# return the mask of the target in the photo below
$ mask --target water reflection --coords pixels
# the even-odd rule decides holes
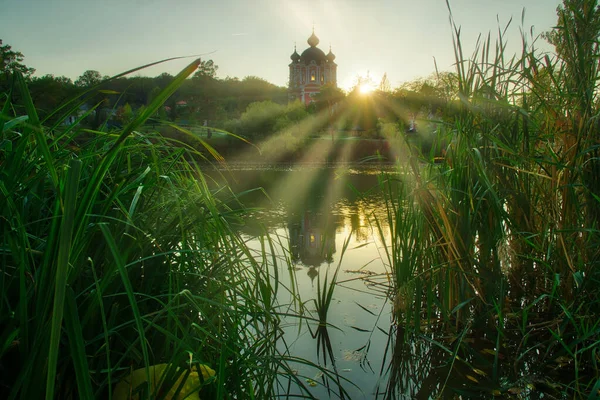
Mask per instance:
[[[388,270],[382,258],[384,242],[390,240],[385,203],[381,192],[377,190],[378,175],[326,169],[322,170],[267,170],[235,172],[234,192],[244,193],[241,199],[246,206],[255,209],[250,220],[240,229],[257,249],[261,249],[259,241],[251,240],[261,231],[255,227],[259,225],[272,235],[281,239],[279,253],[288,255],[296,270],[294,286],[303,303],[305,315],[316,321],[298,328],[298,318],[284,321],[284,337],[290,353],[337,372],[341,378],[328,378],[301,362],[295,366],[312,396],[321,399],[337,397],[333,393],[335,386],[341,385],[347,398],[358,399],[382,398],[386,399],[405,398],[427,399],[433,394],[439,394],[443,387],[455,388],[463,384],[466,379],[449,378],[449,370],[457,371],[455,357],[421,337],[408,339],[401,326],[396,325],[391,317]],[[338,283],[335,287],[325,325],[316,299],[329,287],[324,282],[338,272]],[[291,285],[286,265],[282,265],[278,277],[286,287]],[[372,283],[376,280],[381,283],[374,290]],[[304,393],[292,389],[291,395]],[[282,304],[288,304],[289,299],[281,299]]]
[[[315,269],[324,263],[331,264],[334,260],[333,256],[336,251],[335,234],[337,226],[341,226],[343,222],[340,218],[324,216],[320,213],[307,209],[301,214],[291,214],[288,226],[291,258],[294,263],[300,263],[310,268],[308,273],[312,280],[317,274]]]

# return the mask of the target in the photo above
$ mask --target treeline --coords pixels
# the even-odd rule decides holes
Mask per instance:
[[[308,136],[331,132],[341,135],[350,135],[372,138],[386,137],[393,133],[418,130],[424,138],[436,131],[434,121],[450,117],[457,101],[458,79],[455,73],[442,73],[409,82],[393,89],[385,75],[377,86],[369,77],[360,77],[352,90],[347,93],[333,86],[325,86],[308,107],[299,102],[288,104],[287,89],[270,83],[259,77],[249,76],[242,79],[217,77],[218,66],[211,60],[204,60],[198,69],[165,103],[155,116],[156,121],[169,121],[185,125],[206,125],[219,128],[254,141],[265,139],[276,134],[285,135],[297,142]],[[24,55],[0,43],[0,54],[5,61],[1,67],[4,71],[17,69],[26,76],[33,101],[42,119],[52,115],[52,111],[68,100],[88,91],[68,123],[85,114],[90,114],[81,122],[93,129],[120,127],[130,121],[146,107],[175,77],[166,72],[154,77],[135,76],[112,79],[94,70],[86,71],[74,81],[64,76],[45,75],[38,77],[33,75],[35,69],[23,65]],[[0,73],[0,90],[9,87],[6,73]],[[13,93],[13,104],[19,104],[18,93]],[[372,89],[367,94],[363,89],[366,84]],[[303,127],[298,127],[300,121],[304,121]]]
[[[17,69],[26,76],[33,101],[36,105],[41,118],[44,118],[67,100],[93,88],[83,99],[78,115],[93,108],[95,110],[85,122],[95,128],[109,121],[114,124],[124,124],[154,99],[158,93],[173,81],[173,76],[165,72],[155,77],[136,76],[119,78],[111,80],[94,69],[86,71],[74,81],[67,77],[48,74],[38,77],[33,75],[35,70],[23,64],[23,54],[0,42],[0,57],[6,61],[0,68],[0,90],[5,93],[10,86],[8,71]],[[225,121],[240,117],[250,103],[267,100],[283,104],[287,103],[287,89],[270,83],[263,79],[255,76],[248,76],[242,79],[227,77],[221,80],[216,74],[218,67],[211,59],[202,62],[195,74],[185,82],[167,101],[156,117],[165,120],[194,124],[203,124],[206,119],[211,125],[223,125]],[[19,104],[18,93],[12,93],[14,104]]]

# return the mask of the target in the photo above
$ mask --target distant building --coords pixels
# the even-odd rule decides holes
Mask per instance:
[[[299,99],[307,105],[313,101],[313,96],[320,92],[322,86],[327,85],[337,86],[337,64],[334,62],[335,56],[330,49],[327,55],[317,47],[319,40],[315,34],[314,29],[307,41],[310,47],[303,51],[301,55],[297,53],[296,48],[294,48],[294,52],[290,57],[292,61],[289,65],[289,99],[292,101]]]

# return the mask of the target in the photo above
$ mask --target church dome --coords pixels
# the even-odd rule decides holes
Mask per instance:
[[[303,51],[301,57],[300,55],[300,59],[303,63],[307,64],[314,60],[317,64],[327,60],[327,57],[324,52],[320,49],[316,47],[310,47]]]
[[[293,62],[298,62],[300,60],[301,56],[297,53],[296,48],[294,48],[294,52],[290,57]]]
[[[314,32],[314,28],[313,27],[313,31],[310,37],[308,38],[307,43],[312,47],[316,47],[319,43],[320,41]]]
[[[331,48],[331,46],[329,52],[326,56],[326,57],[329,62],[333,62],[335,60],[336,56],[332,53]]]
[[[300,61],[305,64],[309,64],[312,60],[319,64],[327,62],[327,57],[324,52],[320,49],[316,47],[320,41],[314,32],[314,27],[312,33],[306,42],[311,46],[303,51],[300,57]]]

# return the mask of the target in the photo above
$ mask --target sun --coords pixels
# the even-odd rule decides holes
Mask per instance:
[[[372,93],[375,89],[375,85],[370,82],[364,82],[360,84],[359,88],[359,92],[362,94],[366,95]]]

